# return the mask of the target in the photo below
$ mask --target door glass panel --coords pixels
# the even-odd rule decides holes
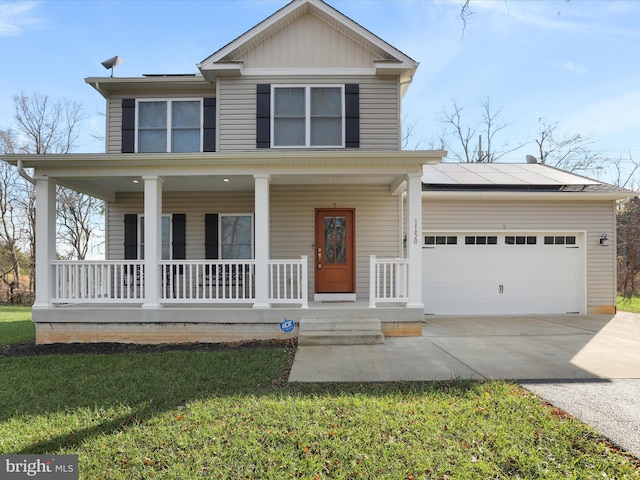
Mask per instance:
[[[338,216],[336,217],[324,217],[325,227],[324,231],[325,241],[325,258],[324,262],[328,264],[346,264],[346,217],[342,216]]]

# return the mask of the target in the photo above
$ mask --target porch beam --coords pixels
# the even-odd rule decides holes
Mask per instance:
[[[160,299],[161,288],[160,283],[160,262],[162,258],[162,190],[163,178],[156,176],[143,176],[144,186],[144,274],[145,301],[141,308],[161,308]]]
[[[408,298],[407,307],[418,308],[424,308],[422,297],[422,270],[423,266],[422,257],[422,243],[421,239],[422,235],[422,173],[411,173],[407,175],[407,227],[406,225],[407,239],[408,277]]]
[[[56,182],[47,177],[35,175],[36,206],[36,250],[35,254],[36,268],[35,301],[33,305],[33,309],[44,308],[49,308],[55,295],[54,289],[55,285],[54,270],[52,264],[56,256]]]
[[[269,297],[269,292],[270,288],[269,277],[270,237],[270,193],[269,191],[270,175],[266,174],[254,174],[255,190],[254,198],[255,206],[254,215],[255,231],[255,300],[253,308],[270,308]]]

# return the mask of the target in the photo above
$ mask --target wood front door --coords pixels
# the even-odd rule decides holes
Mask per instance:
[[[355,293],[355,241],[355,209],[316,209],[315,222],[315,287],[316,293]]]

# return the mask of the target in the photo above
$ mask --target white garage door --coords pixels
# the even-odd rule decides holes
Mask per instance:
[[[428,233],[423,234],[423,299],[426,314],[446,315],[503,314],[544,314],[585,313],[585,256],[584,233],[535,232],[527,233]]]

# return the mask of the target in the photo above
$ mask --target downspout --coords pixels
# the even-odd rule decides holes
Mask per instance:
[[[18,160],[16,165],[17,167],[18,173],[25,179],[32,184],[35,185],[35,180],[25,171],[22,160]]]

